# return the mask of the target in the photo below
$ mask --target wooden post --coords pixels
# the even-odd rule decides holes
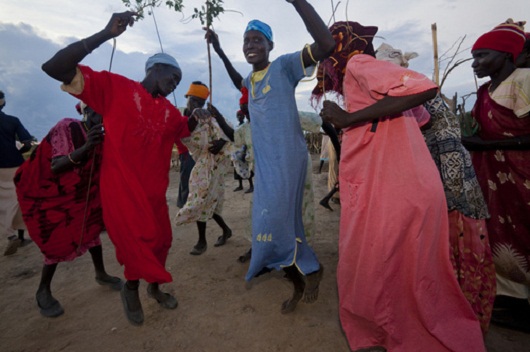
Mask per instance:
[[[437,27],[436,23],[435,23],[431,25],[431,26],[433,42],[434,64],[434,80],[437,85],[439,85],[439,60],[438,56],[437,35]]]
[[[212,71],[211,56],[210,45],[207,41],[207,54],[208,58],[209,76],[209,88],[210,92],[209,99],[210,103],[213,104],[213,97],[212,76]],[[210,7],[210,3],[208,0],[206,2],[206,6],[207,12],[206,14],[207,28],[210,29],[211,23],[209,23],[208,17]]]

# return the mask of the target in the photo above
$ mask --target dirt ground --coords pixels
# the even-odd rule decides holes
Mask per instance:
[[[314,174],[317,232],[312,245],[326,269],[318,301],[312,305],[300,303],[295,312],[287,315],[280,314],[280,304],[291,295],[292,288],[280,272],[271,273],[254,280],[249,288],[243,280],[248,264],[240,264],[236,259],[250,247],[244,233],[248,219],[250,194],[232,191],[237,185],[231,175],[227,177],[226,200],[223,216],[235,235],[223,246],[216,249],[213,245],[220,231],[215,222],[209,222],[207,230],[208,249],[202,256],[192,256],[188,254],[198,238],[195,223],[174,228],[174,238],[167,265],[175,281],[162,287],[177,296],[179,307],[173,311],[165,310],[147,296],[145,283],[141,283],[140,294],[145,315],[144,325],[140,327],[131,326],[125,318],[119,293],[98,285],[95,281],[93,268],[89,254],[69,263],[59,264],[52,287],[53,293],[66,310],[64,315],[55,319],[44,318],[39,314],[35,299],[42,263],[41,253],[34,244],[24,247],[11,257],[0,256],[0,281],[5,284],[0,292],[0,351],[77,351],[132,351],[233,352],[244,351],[253,352],[294,351],[317,352],[327,351],[344,352],[350,351],[339,322],[336,282],[337,247],[340,206],[332,204],[335,211],[331,212],[318,205],[318,200],[327,193],[327,173]],[[492,326],[485,342],[489,352],[530,352],[530,335]],[[122,277],[122,269],[115,260],[113,247],[105,233],[102,237],[107,272]],[[172,168],[168,200],[171,218],[176,212],[176,198],[178,186],[178,172]],[[317,169],[318,156],[313,156],[314,171]]]

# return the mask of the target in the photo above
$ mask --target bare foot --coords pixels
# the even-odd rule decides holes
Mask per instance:
[[[306,284],[305,283],[302,275],[295,266],[291,266],[283,269],[289,280],[293,283],[294,288],[292,297],[282,303],[281,312],[282,314],[286,314],[294,311],[298,303],[302,298],[304,293]]]
[[[281,312],[282,314],[286,314],[294,311],[298,303],[302,297],[303,295],[303,291],[300,291],[295,289],[295,290],[292,297],[282,303]]]
[[[319,285],[322,278],[323,277],[324,267],[321,263],[318,271],[308,275],[305,277],[306,283],[303,300],[304,303],[314,303],[318,299],[319,289]]]

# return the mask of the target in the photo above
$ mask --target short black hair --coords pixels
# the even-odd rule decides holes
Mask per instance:
[[[0,91],[0,99],[3,99],[5,96],[3,91],[1,89]]]
[[[197,85],[201,85],[206,87],[208,86],[201,81],[193,81],[192,84]]]

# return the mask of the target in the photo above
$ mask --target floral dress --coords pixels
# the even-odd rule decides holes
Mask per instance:
[[[186,204],[177,212],[175,220],[177,225],[198,221],[205,222],[215,214],[221,215],[224,201],[224,181],[227,174],[231,168],[230,155],[233,151],[233,145],[224,134],[215,119],[211,117],[207,119],[201,119],[190,137],[181,139],[193,155],[196,163],[191,173],[189,183],[189,194]],[[216,155],[210,153],[208,149],[211,145],[211,141],[221,139],[228,141],[221,151]]]

